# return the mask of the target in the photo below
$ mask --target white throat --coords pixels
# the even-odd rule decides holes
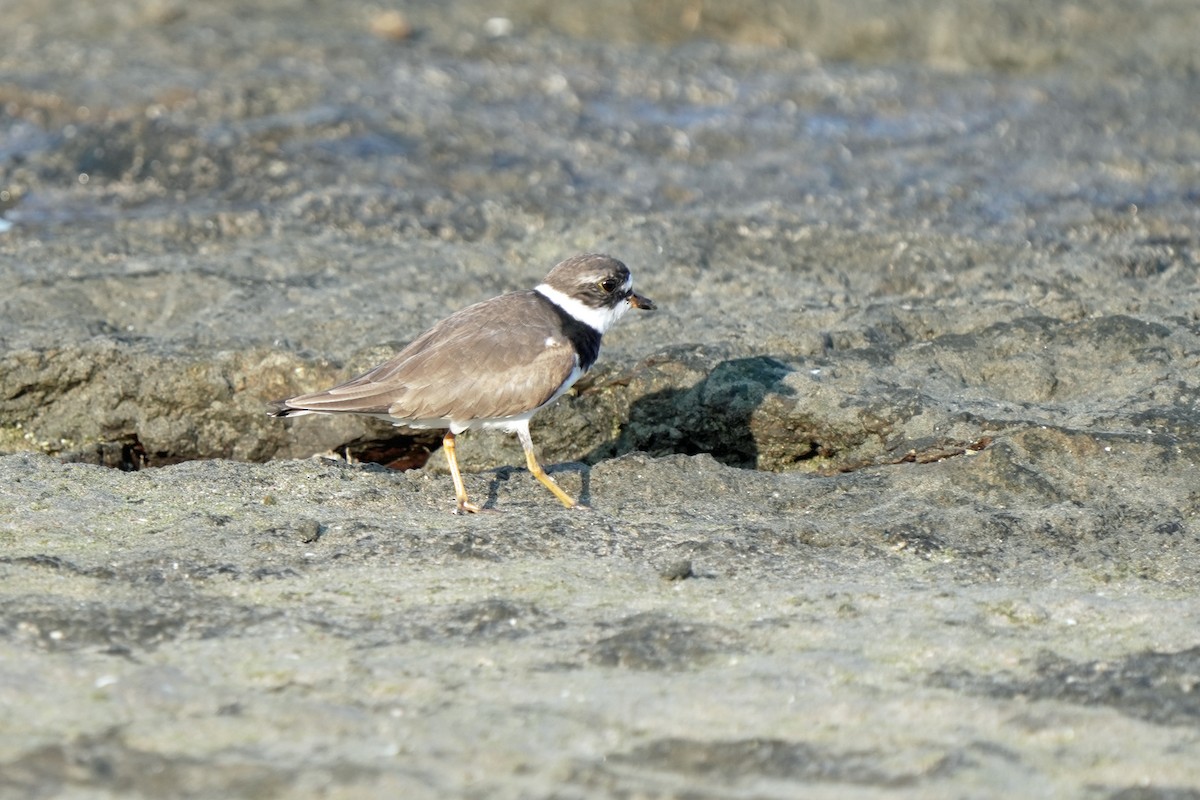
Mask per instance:
[[[602,334],[618,319],[622,316],[629,306],[629,300],[622,301],[610,308],[598,308],[590,307],[576,299],[546,284],[542,283],[535,287],[536,291],[573,318]]]

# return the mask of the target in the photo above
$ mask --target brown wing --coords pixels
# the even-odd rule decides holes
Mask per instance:
[[[409,420],[452,418],[459,421],[505,417],[527,412],[547,401],[568,377],[575,365],[575,350],[558,329],[554,307],[534,291],[513,292],[469,307],[441,321],[388,361],[362,375],[326,391],[295,397],[285,402],[288,408],[307,411],[382,414]]]

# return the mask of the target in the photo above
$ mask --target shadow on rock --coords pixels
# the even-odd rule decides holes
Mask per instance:
[[[647,394],[631,404],[628,420],[617,437],[594,448],[583,460],[591,464],[629,452],[642,451],[655,455],[707,453],[726,465],[752,469],[780,469],[782,460],[800,461],[817,454],[820,446],[805,431],[806,425],[782,424],[794,402],[784,399],[795,396],[795,390],[785,384],[785,378],[795,370],[784,363],[767,355],[721,361],[691,388],[671,388]]]

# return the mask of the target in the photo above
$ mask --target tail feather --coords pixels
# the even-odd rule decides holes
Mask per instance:
[[[277,418],[282,418],[312,413],[311,411],[304,409],[290,407],[287,400],[279,400],[268,403],[268,415]]]

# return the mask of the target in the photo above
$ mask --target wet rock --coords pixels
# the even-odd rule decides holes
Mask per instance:
[[[999,696],[1017,696],[1062,700],[1087,706],[1109,706],[1125,714],[1163,724],[1195,726],[1200,718],[1200,694],[1196,692],[1200,663],[1200,650],[1192,649],[1171,653],[1150,652],[1134,654],[1114,662],[1105,661],[1077,664],[1052,656],[1043,658],[1037,666],[1037,677],[1027,680],[984,675],[972,676],[940,674],[933,677],[935,682]]]
[[[617,623],[618,631],[599,640],[587,650],[586,656],[589,662],[603,666],[639,670],[679,669],[698,666],[722,654],[736,651],[738,638],[732,632],[706,625],[640,615]]]
[[[1192,722],[1197,581],[1197,379],[1195,8],[1183,0],[1138,4],[856,1],[848,3],[407,3],[401,25],[387,9],[270,0],[252,5],[14,1],[0,35],[0,600],[0,794],[251,795],[390,797],[879,793],[958,797],[1002,780],[1011,795],[1172,796],[1200,783],[1179,736]],[[268,419],[265,402],[345,380],[383,360],[453,309],[536,282],[557,259],[587,249],[618,254],[659,309],[614,327],[595,370],[532,425],[550,472],[591,510],[565,510],[527,472],[511,436],[463,436],[466,488],[490,513],[456,517],[438,436],[356,419]]]

